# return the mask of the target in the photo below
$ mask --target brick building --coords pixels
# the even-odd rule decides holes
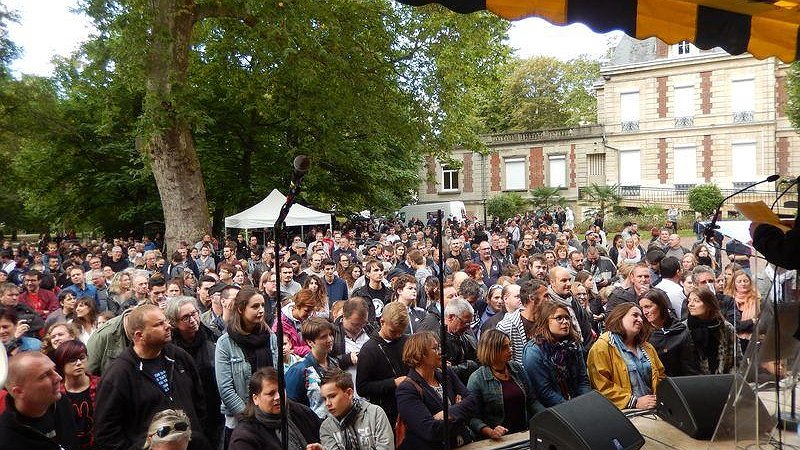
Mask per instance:
[[[486,135],[483,139],[489,151],[488,156],[456,148],[452,157],[464,165],[457,171],[430,159],[425,166],[424,181],[419,191],[419,202],[463,200],[470,214],[482,215],[483,200],[501,192],[514,191],[527,195],[529,189],[542,185],[562,187],[567,200],[577,201],[582,187],[595,183],[610,185],[618,184],[628,206],[635,206],[647,203],[686,206],[685,191],[693,185],[711,182],[728,192],[776,173],[785,176],[795,175],[800,167],[800,157],[790,150],[800,145],[800,138],[785,113],[788,98],[785,86],[789,66],[774,58],[758,60],[749,55],[731,56],[719,49],[701,51],[686,41],[670,46],[655,38],[639,41],[625,35],[601,68],[602,78],[596,84],[599,124],[581,127]],[[767,198],[776,187],[766,184],[759,187],[763,192],[750,194],[750,198]]]

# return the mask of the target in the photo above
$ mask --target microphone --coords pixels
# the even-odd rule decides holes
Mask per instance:
[[[774,209],[779,200],[794,186],[800,181],[800,176],[799,176],[793,180],[778,196],[772,204],[770,208],[770,209]]]
[[[714,238],[714,230],[718,229],[717,221],[718,221],[721,214],[721,208],[727,200],[737,195],[758,185],[768,182],[773,182],[779,179],[781,175],[773,174],[765,179],[749,185],[736,191],[722,200],[718,205],[711,222],[706,229],[706,242]]]
[[[293,172],[291,184],[291,187],[299,186],[303,179],[310,166],[311,162],[310,158],[305,155],[298,155],[293,162]]]
[[[288,193],[287,198],[293,199],[299,192],[302,181],[311,164],[311,161],[309,157],[305,155],[299,155],[293,159],[293,171]]]

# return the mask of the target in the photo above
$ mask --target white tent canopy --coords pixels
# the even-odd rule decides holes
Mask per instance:
[[[225,218],[225,228],[253,229],[274,227],[282,206],[287,198],[275,188],[271,193],[262,201],[246,210]],[[331,217],[329,213],[320,212],[295,203],[291,208],[285,222],[285,226],[296,226],[322,224],[331,225]]]

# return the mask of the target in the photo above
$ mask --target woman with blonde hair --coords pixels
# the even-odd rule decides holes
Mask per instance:
[[[186,450],[191,439],[191,428],[190,421],[186,414],[181,410],[168,409],[155,414],[147,431],[146,441],[143,448],[146,450]]]
[[[133,294],[132,287],[132,272],[136,269],[125,269],[125,270],[118,272],[111,278],[108,290],[109,296],[109,307],[118,310],[124,303],[130,299]]]
[[[403,349],[403,362],[410,368],[406,377],[396,388],[398,416],[407,426],[405,440],[397,444],[399,450],[410,449],[421,449],[436,450],[445,448],[443,414],[443,395],[448,397],[448,410],[450,423],[450,448],[459,447],[472,441],[467,425],[470,419],[476,415],[477,409],[476,401],[452,369],[448,368],[446,375],[441,373],[441,348],[438,338],[434,333],[425,331],[408,336]],[[443,388],[442,381],[447,376],[447,392]]]
[[[624,245],[618,252],[618,261],[614,262],[619,266],[623,263],[635,264],[641,261],[644,257],[644,253],[638,245],[638,235],[632,234],[623,235]]]
[[[735,272],[731,278],[730,283],[731,287],[729,295],[734,298],[736,309],[737,318],[736,329],[742,351],[745,351],[751,338],[756,323],[760,314],[760,308],[761,298],[750,275],[740,270]]]

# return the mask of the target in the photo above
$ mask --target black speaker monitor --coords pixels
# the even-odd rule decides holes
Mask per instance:
[[[659,383],[657,390],[657,413],[664,420],[696,440],[707,440],[711,439],[718,423],[730,393],[734,378],[733,374],[703,375],[666,378]]]
[[[646,441],[630,421],[617,407],[596,391],[592,391],[567,402],[552,407],[534,416],[530,421],[530,449],[538,450],[639,450]]]

